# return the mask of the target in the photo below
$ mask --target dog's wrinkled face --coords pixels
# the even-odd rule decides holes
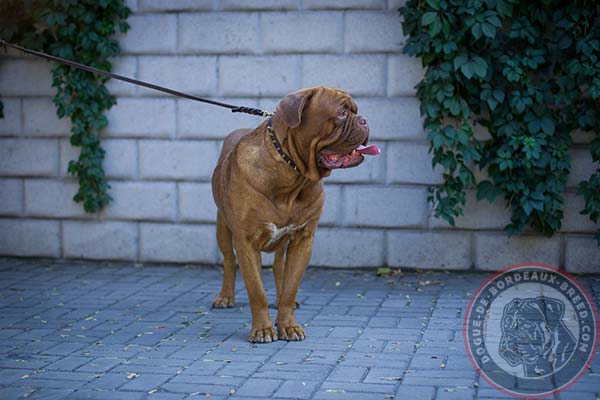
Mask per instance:
[[[541,296],[536,298],[514,299],[505,306],[501,322],[502,334],[499,353],[511,366],[523,365],[526,369],[530,368],[536,371],[552,372],[542,365],[551,364],[553,369],[557,369],[567,361],[574,346],[574,339],[562,320],[565,307],[561,301],[551,298]]]
[[[288,136],[279,139],[287,141],[293,155],[300,158],[308,173],[318,179],[329,174],[332,169],[341,168],[348,168],[358,166],[364,159],[363,154],[376,155],[379,151],[376,146],[367,146],[370,130],[366,119],[358,114],[357,106],[351,97],[345,92],[336,88],[318,87],[299,91],[286,96],[277,107],[276,114],[287,126]]]
[[[538,358],[542,356],[547,348],[551,345],[552,338],[543,322],[544,318],[543,311],[534,306],[536,305],[526,301],[513,301],[506,306],[502,319],[502,328],[503,334],[500,346],[500,353],[511,366],[516,366],[522,363],[528,364],[532,364],[536,362]]]

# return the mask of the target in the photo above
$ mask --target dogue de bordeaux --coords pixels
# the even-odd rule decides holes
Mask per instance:
[[[212,305],[217,309],[234,306],[234,287],[237,259],[247,291],[252,315],[252,324],[248,342],[266,343],[279,339],[291,341],[305,339],[305,332],[295,319],[296,297],[302,277],[311,256],[314,236],[324,204],[323,178],[329,175],[333,169],[356,167],[364,160],[363,154],[376,155],[380,151],[375,145],[368,146],[369,130],[367,119],[357,114],[357,106],[349,94],[340,89],[328,87],[315,87],[298,91],[285,96],[276,107],[275,114],[255,129],[236,130],[227,136],[212,178],[213,195],[218,209],[217,222],[217,241],[224,258],[224,274],[222,288]],[[276,287],[277,308],[276,331],[270,318],[267,299],[261,277],[261,251],[275,252],[273,270]]]

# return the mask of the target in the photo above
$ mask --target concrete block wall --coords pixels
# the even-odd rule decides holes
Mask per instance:
[[[401,54],[404,39],[397,10],[403,0],[129,0],[131,31],[120,38],[123,53],[113,64],[117,73],[234,104],[272,109],[281,97],[300,88],[318,85],[336,85],[351,93],[372,126],[372,139],[382,150],[381,156],[368,158],[359,168],[334,172],[326,181],[326,204],[310,265],[345,267],[395,267],[496,270],[512,263],[531,261],[547,262],[574,271],[600,272],[600,252],[592,236],[597,227],[578,214],[583,201],[574,195],[574,186],[593,169],[588,150],[591,137],[579,134],[573,153],[573,173],[566,196],[565,217],[562,231],[550,239],[530,234],[509,239],[502,230],[509,216],[502,204],[477,203],[473,191],[468,193],[468,211],[454,229],[431,216],[426,186],[440,182],[440,171],[433,170],[414,88],[423,74],[420,61]],[[259,125],[258,117],[231,114],[228,110],[173,97],[118,81],[108,84],[119,103],[108,112],[109,126],[103,134],[103,145],[107,152],[105,166],[114,202],[103,212],[89,216],[72,199],[78,183],[66,173],[68,161],[78,155],[69,142],[69,121],[56,119],[48,63],[12,52],[0,56],[0,93],[7,118],[0,120],[0,255],[85,259],[214,264],[219,262],[214,225],[216,213],[209,180],[224,136],[233,129]],[[265,264],[273,259],[265,254]]]

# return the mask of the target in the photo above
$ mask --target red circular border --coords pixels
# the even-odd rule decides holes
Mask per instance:
[[[596,354],[600,331],[600,324],[597,311],[594,302],[592,298],[585,288],[578,282],[574,276],[551,265],[537,262],[530,263],[522,263],[511,265],[503,269],[496,272],[484,281],[473,295],[467,307],[463,323],[463,341],[469,358],[475,370],[493,387],[502,392],[517,398],[528,399],[540,399],[552,396],[567,389],[577,382],[591,365]],[[485,374],[479,367],[475,361],[468,343],[467,331],[468,325],[468,320],[474,301],[489,282],[506,272],[528,266],[546,268],[564,276],[577,286],[587,299],[590,305],[595,322],[596,332],[594,339],[594,343],[591,348],[591,354],[586,363],[577,376],[573,378],[566,384],[552,391],[541,394],[531,395],[513,392],[498,385]]]

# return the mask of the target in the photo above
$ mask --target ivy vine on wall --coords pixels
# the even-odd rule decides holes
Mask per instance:
[[[444,171],[442,184],[430,189],[429,199],[434,205],[435,215],[454,225],[455,218],[463,214],[467,189],[477,187],[477,200],[486,199],[491,202],[502,196],[511,211],[511,220],[505,229],[511,234],[519,234],[528,226],[549,236],[560,229],[563,216],[564,193],[571,165],[569,151],[573,143],[573,131],[592,132],[591,157],[596,164],[600,161],[600,3],[589,0],[562,1],[556,0],[519,1],[514,0],[409,0],[400,10],[404,33],[408,39],[403,52],[421,58],[426,70],[423,80],[416,87],[433,158],[433,166],[440,165]],[[581,212],[597,223],[600,216],[600,168],[595,168],[588,180],[579,184],[577,194],[582,195],[586,206]],[[474,137],[473,127],[477,123],[489,131],[490,137],[483,140]],[[482,170],[488,176],[476,183],[475,168]],[[600,230],[596,237],[600,246]]]
[[[108,71],[111,70],[110,58],[120,54],[119,42],[112,37],[118,32],[125,33],[129,27],[126,20],[131,10],[124,5],[124,0],[60,0],[30,1],[9,0],[4,5],[2,10],[10,23],[3,34],[10,40],[22,41],[25,46]],[[110,94],[106,86],[107,78],[55,63],[52,69],[52,86],[56,88],[57,92],[53,99],[59,118],[69,117],[71,121],[71,145],[81,147],[79,158],[69,162],[68,172],[78,178],[80,188],[74,198],[75,202],[82,202],[86,212],[96,212],[109,203],[111,199],[108,193],[109,188],[102,165],[105,153],[100,143],[99,133],[108,123],[104,113],[116,103],[115,97]]]

